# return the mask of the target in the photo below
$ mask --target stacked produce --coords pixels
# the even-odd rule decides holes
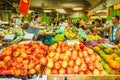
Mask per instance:
[[[69,28],[65,28],[64,32],[65,36],[69,39],[76,39],[77,35],[77,29],[74,27],[67,27]]]
[[[35,43],[22,44],[12,45],[2,49],[1,53],[0,54],[0,75],[13,75],[17,77],[24,76],[25,76],[39,72],[39,67],[40,69],[41,64],[44,65],[48,64],[47,63],[47,59],[44,57],[46,56],[48,47],[46,45],[42,44],[41,44],[38,42],[33,42]]]
[[[76,27],[67,27],[69,28],[65,28],[64,32],[64,36],[65,35],[67,39],[71,40],[72,39],[77,39],[81,42],[83,42],[83,38],[80,36]]]
[[[48,65],[47,63],[46,67],[44,71],[44,74],[48,74],[46,75],[53,74],[93,74],[98,75],[103,74],[107,74],[107,73],[103,68],[102,64],[99,62],[101,61],[100,57],[96,54],[95,55],[94,51],[84,46],[82,43],[78,44],[72,44],[68,45],[68,43],[60,41],[59,40],[58,44],[54,44],[49,47],[48,54],[46,58],[48,59]]]
[[[90,35],[92,34],[88,35],[88,40],[96,40],[103,39],[98,35]]]
[[[102,59],[102,63],[106,71],[111,74],[120,74],[120,70],[119,72],[120,66],[120,44],[116,45],[115,47],[111,47],[106,45],[100,44],[98,44],[98,45],[94,47],[94,50],[100,55],[103,60]]]

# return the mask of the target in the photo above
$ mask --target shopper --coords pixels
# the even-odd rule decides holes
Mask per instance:
[[[54,18],[51,24],[54,26],[59,26],[59,20],[58,22],[56,18]]]
[[[110,41],[116,43],[117,44],[120,40],[120,27],[119,18],[120,20],[119,16],[115,15],[117,16],[113,16],[112,18],[112,21],[113,25],[108,26],[101,28],[95,28],[94,30],[100,31],[103,32],[108,30],[109,32],[109,37]]]
[[[81,29],[86,30],[85,26],[86,28],[86,25],[85,24],[81,19],[79,23],[79,28],[83,28]]]
[[[40,27],[41,17],[38,15],[37,14],[34,18],[34,21],[33,21],[29,24],[28,33],[33,33],[37,39],[38,35],[38,32]]]
[[[102,28],[103,26],[101,20],[97,18],[96,20],[95,18],[95,22],[94,26],[98,28]],[[99,32],[97,31],[98,34],[102,37],[104,37],[104,33],[103,32]]]

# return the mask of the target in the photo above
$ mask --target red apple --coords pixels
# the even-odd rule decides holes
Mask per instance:
[[[87,56],[88,56],[88,55],[87,51],[83,51],[83,55],[84,57]]]
[[[35,65],[34,63],[29,63],[28,67],[29,69],[33,69]]]
[[[84,70],[84,74],[91,75],[92,75],[92,72],[88,70],[86,70],[85,72]]]
[[[52,70],[51,72],[51,69],[47,68],[44,70],[44,74],[47,75],[51,74]]]
[[[28,70],[22,70],[21,73],[22,76],[27,76],[28,74]]]
[[[91,49],[87,48],[88,54],[93,54],[95,52]]]
[[[48,52],[49,57],[52,57],[50,58],[54,57],[55,53],[54,52],[50,52],[49,54]]]
[[[79,50],[78,53],[80,58],[83,58],[83,54],[81,50]]]
[[[56,50],[56,52],[60,53],[61,52],[61,48],[59,46]]]
[[[43,65],[47,65],[48,61],[46,58],[41,58],[40,63]]]
[[[80,48],[83,50],[85,46],[84,45],[83,43],[80,43]]]
[[[87,66],[84,61],[83,61],[80,67],[80,68],[82,71],[86,71],[87,70]]]
[[[60,62],[56,62],[55,65],[55,69],[59,69],[61,67]]]
[[[74,72],[73,68],[71,67],[67,67],[66,69],[66,73],[69,74],[73,74]]]
[[[63,68],[67,68],[68,66],[68,62],[67,61],[63,61],[62,64],[62,65]]]
[[[74,60],[69,60],[68,64],[69,64],[70,67],[73,67],[75,63],[74,64]]]
[[[75,64],[76,62],[76,65],[80,66],[81,64],[81,59],[79,58],[77,58]]]
[[[59,73],[57,69],[52,69],[52,74],[58,74]]]
[[[89,62],[91,63],[88,63],[88,66],[89,70],[93,71],[95,67],[93,62]]]
[[[59,74],[65,74],[65,69],[64,68],[60,68],[59,70]]]
[[[84,59],[86,63],[92,62],[91,61],[91,60],[90,56],[84,56]]]
[[[38,64],[40,61],[36,58],[35,58],[31,61],[35,64]],[[42,58],[41,57],[41,59],[42,59]]]
[[[103,70],[103,67],[101,63],[95,62],[95,66],[98,70],[102,71],[100,70]]]
[[[77,73],[79,72],[79,66],[75,65],[74,68],[74,72]]]
[[[69,56],[71,55],[71,50],[70,52],[69,50],[64,53]]]
[[[77,59],[78,55],[76,54],[72,54],[70,57],[70,59],[75,60]]]
[[[64,55],[64,60],[69,61],[69,56],[68,55]]]
[[[48,59],[47,67],[51,69],[52,68],[54,67],[54,62],[53,61],[49,61]]]
[[[60,60],[63,60],[65,55],[66,54],[60,54],[60,58],[59,56]]]
[[[11,60],[11,56],[6,56],[4,59],[5,62],[7,62]]]
[[[95,54],[91,54],[90,57],[91,57],[91,61],[94,62],[95,62],[96,58],[96,55]]]
[[[77,73],[83,75],[85,73],[82,71],[80,71]]]

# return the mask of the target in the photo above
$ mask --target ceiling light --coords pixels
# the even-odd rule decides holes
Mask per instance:
[[[105,10],[98,10],[100,11],[96,11],[96,13],[104,12],[108,12]]]
[[[79,7],[77,8],[73,8],[73,10],[80,10],[84,9]]]
[[[44,12],[48,12],[48,13],[53,11],[49,10],[44,10]]]
[[[61,13],[65,13],[67,12],[63,9],[56,9],[57,12]]]

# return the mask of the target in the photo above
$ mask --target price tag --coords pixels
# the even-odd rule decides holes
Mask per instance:
[[[0,80],[7,80],[4,78],[0,78]]]
[[[77,43],[78,45],[80,43],[79,40],[67,40],[68,45]]]

